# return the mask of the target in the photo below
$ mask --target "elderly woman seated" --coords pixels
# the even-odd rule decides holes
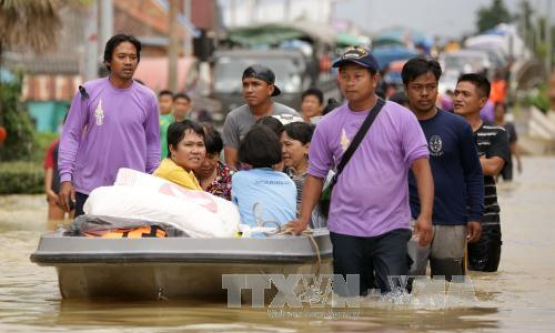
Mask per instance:
[[[232,170],[220,160],[220,155],[223,149],[223,142],[220,133],[211,126],[204,124],[206,156],[203,162],[198,168],[194,169],[194,172],[203,190],[212,194],[218,196],[227,200],[231,200],[231,181],[234,171]]]
[[[172,182],[190,190],[203,190],[192,170],[199,168],[202,164],[205,158],[206,152],[203,128],[197,123],[189,120],[185,120],[180,122],[175,122],[170,125],[167,132],[168,152],[168,157],[163,160],[158,168],[154,171],[154,175]]]
[[[232,201],[238,205],[242,223],[254,228],[270,222],[281,225],[293,220],[296,214],[296,187],[292,180],[282,172],[276,171],[271,167],[281,162],[281,145],[278,137],[272,130],[263,125],[254,125],[241,142],[238,152],[239,162],[249,164],[253,169],[235,172],[232,178]]]

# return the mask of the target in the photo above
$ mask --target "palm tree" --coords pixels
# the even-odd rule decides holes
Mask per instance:
[[[0,0],[0,70],[2,54],[6,49],[27,51],[29,47],[38,54],[56,48],[57,37],[62,25],[58,10],[70,3],[79,3],[84,4],[93,2],[91,0]],[[6,143],[0,154],[0,160],[24,158],[30,156],[31,147],[34,142],[30,121],[27,114],[19,112],[20,108],[18,95],[20,90],[19,82],[18,84],[4,85],[0,91],[0,124],[7,127],[8,135]]]
[[[61,26],[61,21],[56,12],[56,6],[62,3],[57,0],[0,0],[0,71],[1,69],[1,60],[3,51],[8,48],[27,46],[31,46],[35,52],[39,52],[44,51],[54,46],[56,41],[56,35]],[[3,107],[0,104],[0,113]]]
[[[42,52],[56,47],[56,37],[61,27],[61,21],[59,16],[56,11],[68,1],[62,0],[0,0],[0,39],[3,48],[23,47],[29,46],[36,52]]]
[[[78,4],[90,4],[95,0],[0,0],[0,68],[1,68],[2,53],[8,49],[18,49],[25,51],[30,47],[35,53],[41,53],[46,51],[55,49],[57,44],[57,37],[62,27],[62,23],[59,14],[59,9],[71,3]]]

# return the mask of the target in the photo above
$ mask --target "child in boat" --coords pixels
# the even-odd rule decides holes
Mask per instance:
[[[255,124],[263,125],[267,127],[273,131],[277,136],[279,138],[281,138],[281,136],[284,130],[284,126],[282,122],[277,118],[273,116],[266,116],[257,120]],[[277,164],[272,166],[273,169],[277,171],[283,171],[284,167],[283,160],[282,160]]]
[[[276,171],[271,167],[280,163],[282,159],[281,152],[281,145],[278,137],[272,130],[263,125],[254,125],[239,145],[238,156],[240,162],[250,165],[252,169],[235,173],[232,178],[232,201],[238,205],[242,223],[254,228],[263,224],[268,227],[284,224],[296,216],[296,187],[292,180],[282,172]]]
[[[202,164],[205,158],[206,152],[205,144],[204,140],[205,134],[201,125],[195,122],[188,120],[178,122],[175,122],[170,125],[167,132],[167,140],[169,149],[167,158],[163,160],[153,174],[154,175],[172,182],[190,190],[196,190],[201,191],[203,190],[192,170],[198,169]]]

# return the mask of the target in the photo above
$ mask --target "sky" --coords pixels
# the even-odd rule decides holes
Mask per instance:
[[[482,7],[489,7],[494,0],[217,0],[224,11],[223,17],[226,24],[239,26],[257,23],[264,23],[286,20],[294,20],[300,17],[314,21],[352,21],[366,32],[374,33],[382,29],[394,26],[405,26],[419,31],[431,36],[438,36],[446,38],[458,38],[466,34],[474,35],[476,28],[476,12]],[[555,24],[555,0],[527,0],[538,13],[545,13],[548,1],[551,1],[551,10],[552,24]],[[520,0],[503,0],[512,15],[520,9]],[[286,4],[290,4],[288,14]]]
[[[334,18],[339,19],[350,19],[367,31],[371,32],[397,25],[407,26],[433,36],[451,37],[455,38],[467,33],[471,34],[475,32],[476,26],[476,12],[480,7],[489,6],[493,0],[341,0],[336,3]],[[542,14],[546,11],[546,3],[553,0],[528,0],[533,7],[541,9]],[[511,13],[515,13],[519,7],[520,0],[503,0]],[[555,1],[552,2],[551,7],[552,23],[555,23]]]

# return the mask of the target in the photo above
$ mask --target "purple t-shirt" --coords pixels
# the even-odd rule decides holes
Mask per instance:
[[[484,106],[480,111],[480,118],[484,121],[490,122],[494,122],[494,118],[495,108],[493,102],[489,99]]]
[[[408,172],[414,161],[420,158],[428,158],[429,154],[425,137],[414,114],[407,109],[393,102],[387,102],[370,129],[339,177],[332,194],[328,225],[330,231],[347,235],[369,237],[381,235],[395,229],[408,228],[411,217],[408,192]],[[367,116],[368,111],[356,112],[349,109],[348,104],[344,104],[323,118],[316,128],[309,152],[309,166],[308,173],[316,177],[324,178],[330,169],[339,162],[344,152]]]
[[[114,88],[107,77],[88,82],[83,84],[89,96],[83,99],[79,91],[74,98],[62,133],[59,155],[59,168],[62,181],[72,181],[76,192],[88,194],[94,189],[101,186],[112,185],[120,168],[125,167],[144,172],[153,173],[160,161],[160,134],[157,101],[154,92],[139,83],[133,82],[129,88],[123,89]]]

